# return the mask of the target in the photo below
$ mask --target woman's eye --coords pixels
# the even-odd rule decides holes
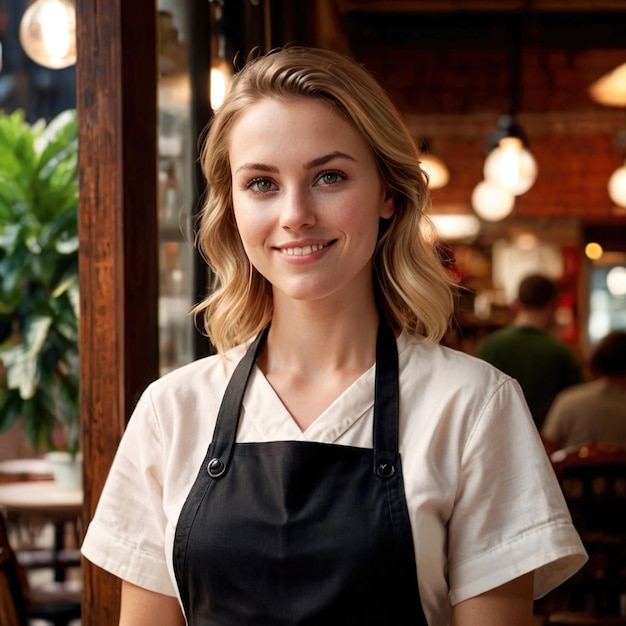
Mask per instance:
[[[249,184],[248,182],[247,188],[256,193],[263,193],[274,190],[275,186],[272,181],[266,178],[260,178],[252,180]]]
[[[318,183],[322,185],[331,185],[337,183],[341,181],[345,178],[341,173],[334,171],[325,171],[320,174],[317,180]]]

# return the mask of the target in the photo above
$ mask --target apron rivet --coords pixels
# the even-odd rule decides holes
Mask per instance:
[[[216,457],[210,460],[208,464],[207,469],[208,473],[211,477],[216,478],[222,475],[225,471],[226,467],[222,459]]]
[[[387,462],[383,462],[378,465],[376,470],[376,474],[381,478],[390,478],[395,475],[395,466],[391,463]]]

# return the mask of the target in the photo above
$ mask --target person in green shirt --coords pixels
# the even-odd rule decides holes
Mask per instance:
[[[564,389],[584,381],[584,374],[580,364],[570,347],[552,335],[550,331],[554,321],[558,295],[558,287],[554,281],[541,274],[531,274],[521,280],[514,306],[516,314],[512,323],[486,337],[478,347],[477,356],[493,365],[518,381],[523,391],[536,425],[540,429],[556,395]]]

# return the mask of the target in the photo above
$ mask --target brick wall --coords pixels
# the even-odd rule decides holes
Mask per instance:
[[[489,134],[495,131],[499,115],[508,112],[514,99],[518,101],[518,117],[529,138],[530,148],[538,162],[539,177],[531,190],[517,199],[515,213],[518,218],[579,218],[585,222],[626,222],[626,209],[617,210],[608,196],[607,183],[611,173],[625,161],[626,149],[617,145],[617,134],[626,130],[626,111],[597,105],[586,92],[591,82],[626,60],[626,14],[596,13],[570,14],[487,14],[457,13],[445,15],[351,15],[347,26],[354,55],[380,76],[405,116],[415,136],[431,137],[433,151],[443,158],[451,169],[450,185],[434,193],[435,204],[469,204],[472,189],[481,179]],[[519,83],[512,83],[515,60],[519,59]]]

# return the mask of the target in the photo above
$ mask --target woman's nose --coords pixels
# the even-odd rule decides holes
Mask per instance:
[[[310,227],[315,224],[316,218],[312,200],[306,192],[301,190],[289,190],[284,193],[283,198],[280,215],[280,224],[282,228],[289,230],[299,230]]]

